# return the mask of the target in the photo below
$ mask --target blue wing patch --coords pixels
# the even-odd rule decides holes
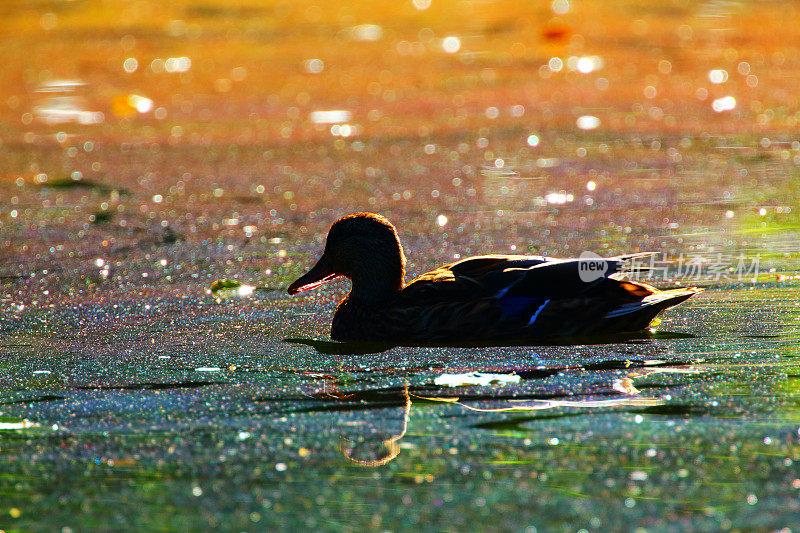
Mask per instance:
[[[533,325],[536,319],[539,315],[540,313],[550,301],[550,299],[546,300],[545,300],[543,304],[537,308],[535,312],[531,317],[528,323],[528,327],[529,326]]]

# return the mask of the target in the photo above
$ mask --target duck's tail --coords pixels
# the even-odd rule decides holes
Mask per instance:
[[[666,290],[659,290],[649,287],[647,288],[656,291],[646,296],[639,301],[631,302],[620,305],[606,314],[605,319],[614,323],[616,331],[637,331],[647,328],[655,317],[664,310],[681,303],[704,289],[693,287]]]

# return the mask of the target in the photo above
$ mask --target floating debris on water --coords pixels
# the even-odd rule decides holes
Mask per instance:
[[[434,379],[434,384],[440,386],[446,386],[453,387],[473,385],[484,386],[488,386],[493,384],[502,385],[520,382],[521,378],[518,374],[505,374],[483,373],[474,371],[472,372],[457,374],[443,374]]]
[[[0,421],[0,430],[10,430],[27,429],[35,427],[40,427],[40,425],[27,419],[24,419],[19,421],[5,421],[7,422]]]
[[[633,385],[633,381],[629,378],[622,378],[620,379],[615,379],[612,384],[612,389],[618,392],[625,394],[632,395],[636,395],[641,392]]]
[[[244,284],[238,281],[225,278],[226,279],[215,280],[207,291],[207,294],[211,294],[219,302],[226,299],[239,297],[240,298],[251,296],[255,290],[255,287]]]

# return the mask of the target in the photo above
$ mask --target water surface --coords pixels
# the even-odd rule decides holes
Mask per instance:
[[[798,319],[799,178],[797,8],[781,2],[669,2],[371,2],[367,4],[256,2],[103,3],[47,1],[0,6],[0,417],[0,527],[6,530],[210,529],[233,530],[435,530],[588,531],[778,530],[796,526],[800,517]],[[595,344],[488,347],[372,347],[332,345],[327,335],[332,312],[348,288],[344,280],[290,299],[284,289],[317,259],[329,225],[340,215],[363,210],[381,212],[395,222],[409,258],[409,277],[467,255],[495,252],[568,256],[658,251],[649,281],[661,287],[696,284],[708,290],[663,315],[658,334]],[[433,384],[439,376],[474,371],[519,376],[518,383],[446,387]],[[214,281],[232,279],[255,290],[210,294]]]

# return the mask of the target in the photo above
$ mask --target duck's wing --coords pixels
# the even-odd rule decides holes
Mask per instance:
[[[572,298],[586,293],[610,279],[618,282],[626,273],[640,268],[633,260],[654,255],[648,252],[606,258],[588,257],[569,259],[552,259],[546,262],[534,265],[526,269],[521,281],[511,284],[505,294],[517,296],[535,296],[549,298]],[[637,295],[645,296],[651,294],[644,287],[655,290],[649,286],[639,285],[637,289],[633,289]]]
[[[419,301],[443,299],[452,300],[472,300],[485,297],[534,297],[538,298],[569,297],[582,294],[605,279],[621,274],[630,268],[632,259],[651,254],[645,253],[605,258],[556,259],[539,256],[505,255],[489,255],[472,257],[440,267],[415,279],[403,289],[404,297]]]
[[[508,336],[507,327],[519,327],[508,323],[521,321],[515,316],[534,303],[529,298],[522,301],[512,298],[502,299],[508,289],[524,279],[528,270],[552,260],[537,256],[488,255],[472,257],[440,267],[417,278],[404,287],[395,303],[381,314],[391,325],[385,329],[387,336],[400,336],[393,333],[394,328],[403,330],[402,339],[414,342],[431,342]]]
[[[506,255],[485,255],[467,258],[438,268],[422,275],[410,282],[402,291],[404,299],[415,301],[445,300],[450,301],[473,300],[485,297],[490,297],[507,289],[524,278],[527,270],[554,260],[538,256]]]
[[[607,258],[591,257],[587,258],[552,260],[524,269],[522,277],[494,296],[504,316],[514,317],[524,323],[523,328],[527,334],[538,337],[555,336],[574,336],[636,331],[646,328],[658,313],[685,300],[698,292],[696,288],[663,291],[644,283],[624,279],[626,274],[637,269],[636,260],[652,254],[641,253]],[[509,274],[518,269],[506,269],[503,274]]]
[[[480,256],[446,265],[417,278],[403,289],[397,302],[388,312],[393,323],[400,325],[409,333],[408,340],[425,340],[471,338],[545,337],[633,331],[644,328],[658,312],[691,296],[697,290],[691,289],[668,295],[646,284],[622,280],[621,276],[630,266],[631,260],[644,254],[607,258],[590,258],[593,266],[587,266],[586,259],[558,259],[522,256]]]

